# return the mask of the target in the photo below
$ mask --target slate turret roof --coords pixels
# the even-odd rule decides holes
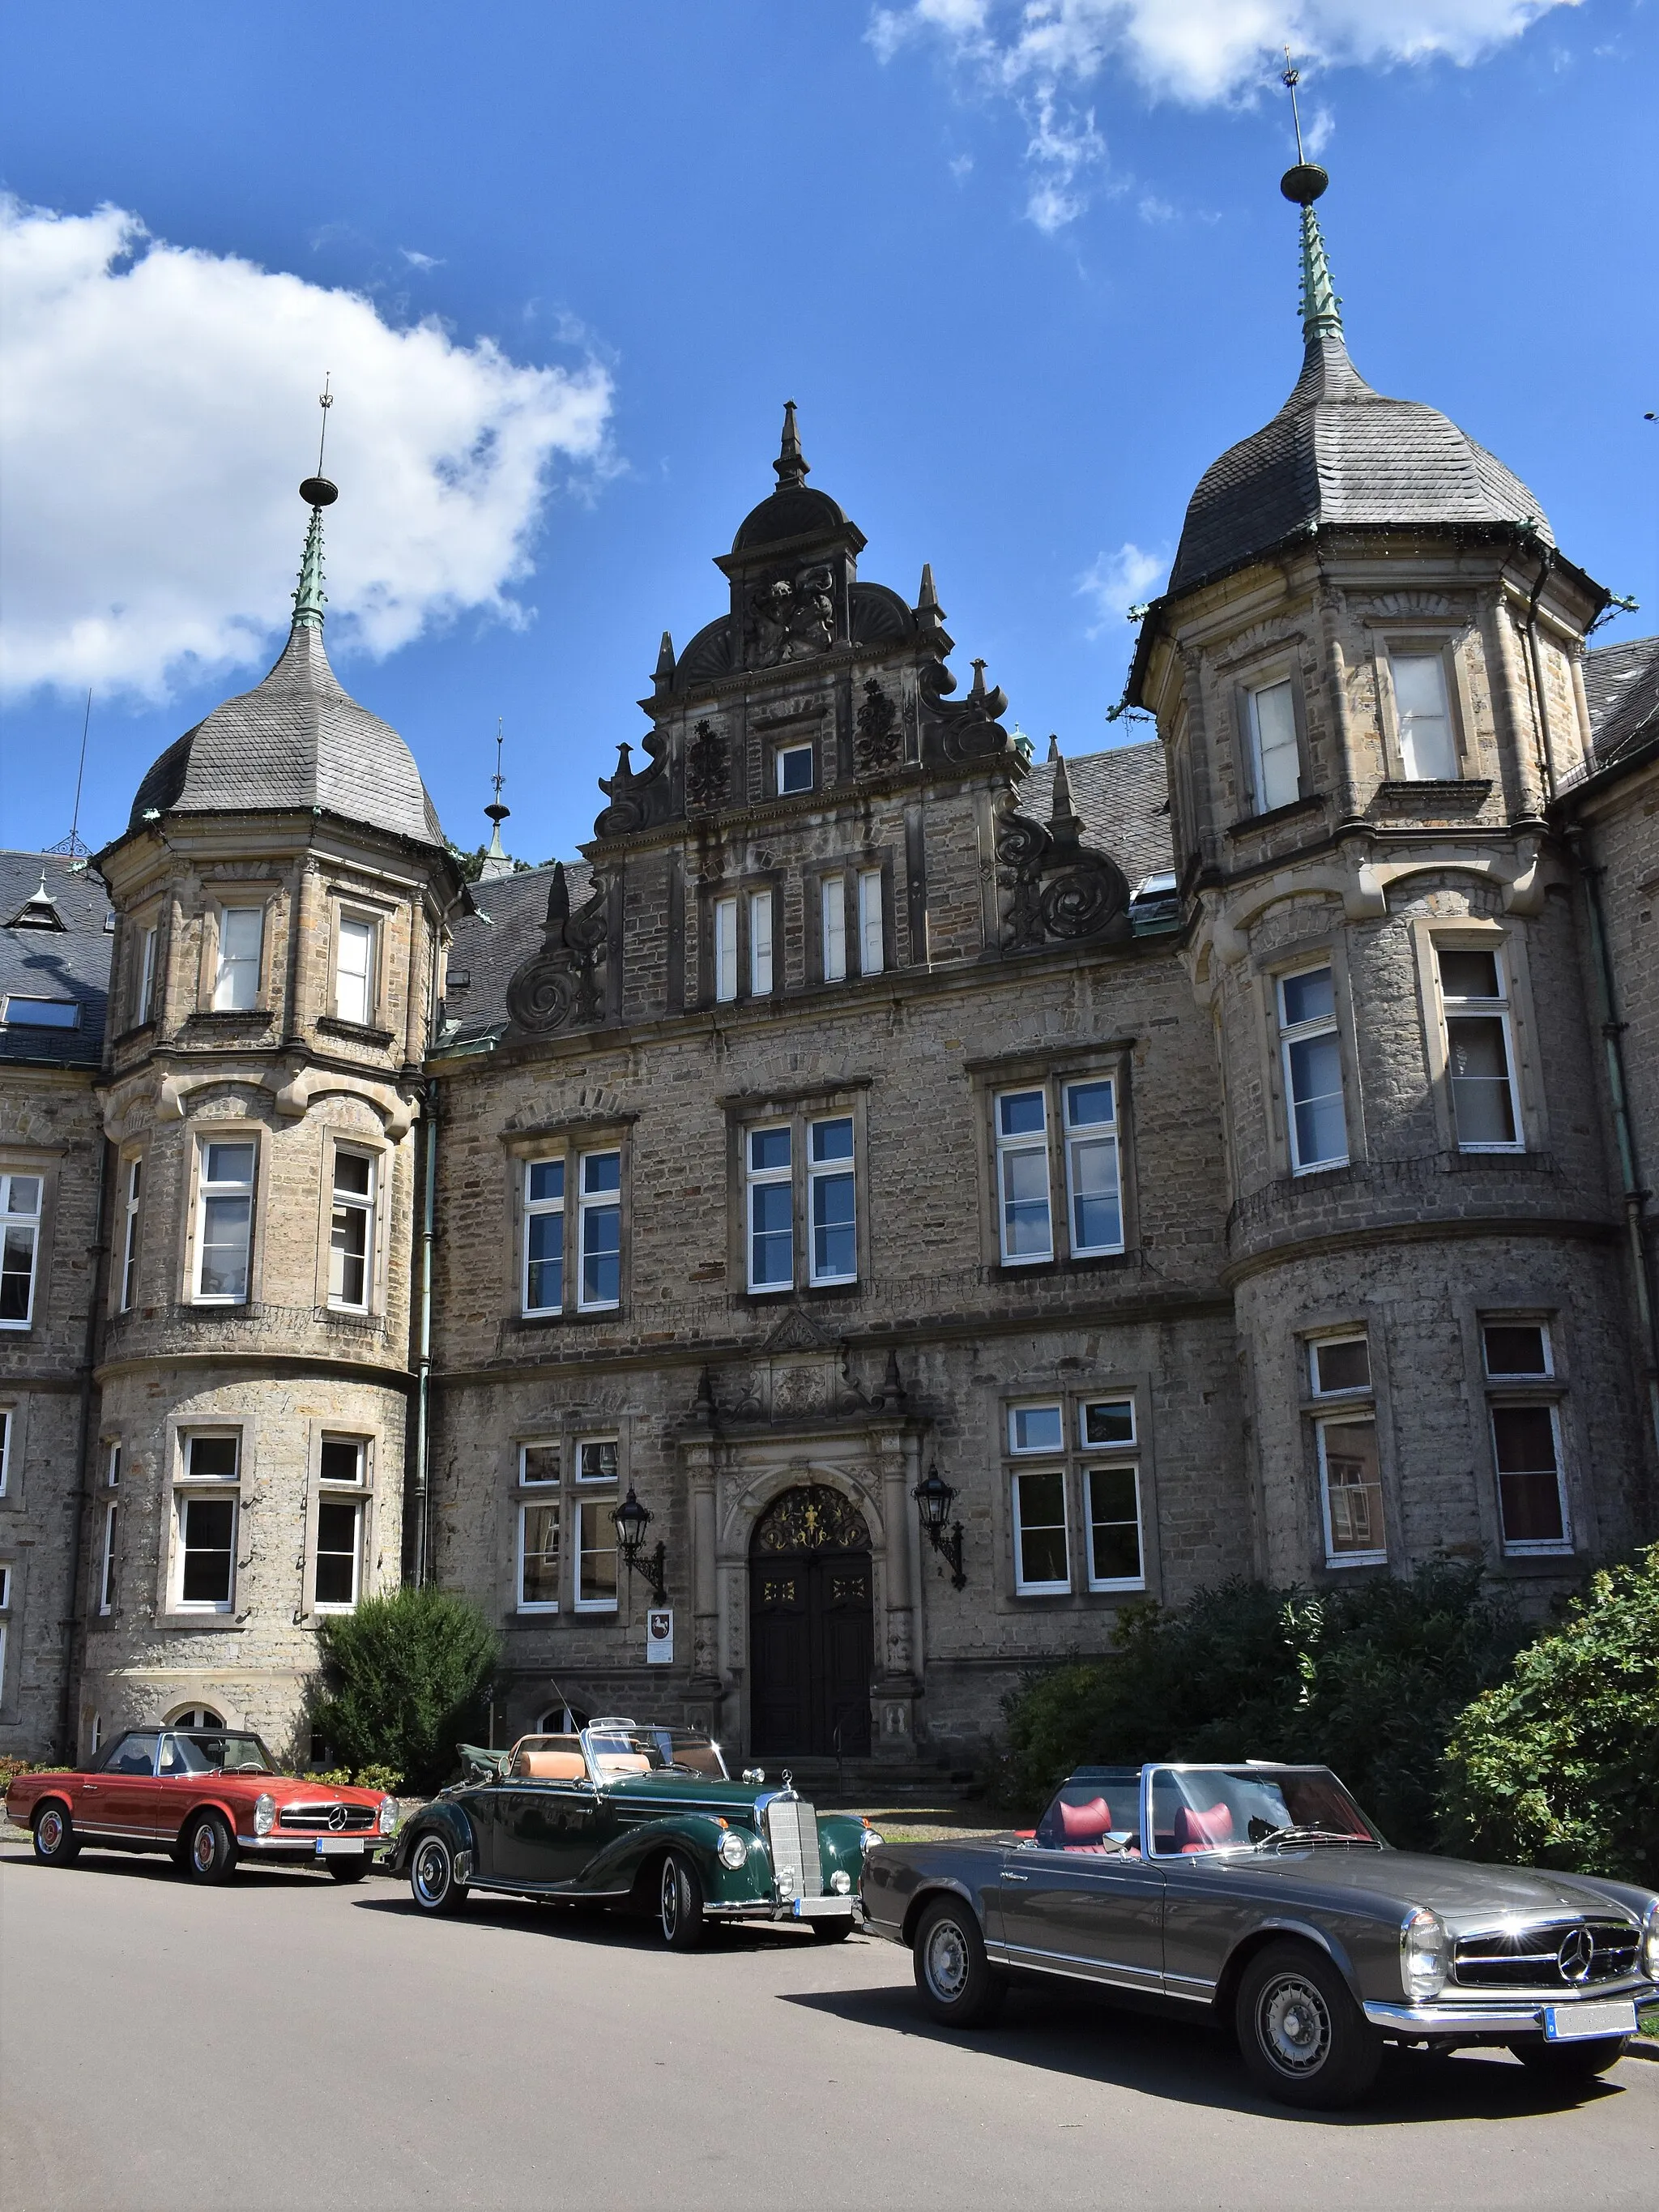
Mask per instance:
[[[1583,678],[1597,761],[1604,763],[1659,736],[1659,635],[1592,648],[1583,657]]]

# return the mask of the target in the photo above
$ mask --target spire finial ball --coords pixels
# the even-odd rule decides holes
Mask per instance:
[[[338,497],[338,488],[330,480],[319,476],[313,476],[304,480],[298,489],[303,500],[315,510],[333,503]]]
[[[1301,161],[1289,168],[1281,178],[1280,191],[1287,199],[1305,207],[1318,199],[1328,189],[1329,182],[1328,173],[1317,164]]]

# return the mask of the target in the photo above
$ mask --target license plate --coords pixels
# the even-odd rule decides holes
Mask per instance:
[[[1555,2041],[1632,2035],[1637,2027],[1634,2000],[1623,2000],[1547,2007],[1544,2013],[1544,2031],[1547,2040]]]
[[[849,1915],[853,1907],[851,1897],[831,1896],[796,1899],[793,1906],[793,1915],[797,1917],[830,1917]]]
[[[315,1844],[315,1853],[318,1857],[337,1856],[362,1855],[366,1846],[360,1838],[317,1838]]]

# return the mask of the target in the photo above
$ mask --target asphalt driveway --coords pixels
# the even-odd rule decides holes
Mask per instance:
[[[309,2208],[811,2206],[1188,2208],[1546,2208],[1650,2205],[1659,2133],[1659,2065],[1628,2059],[1578,2103],[1554,2103],[1507,2057],[1392,2060],[1366,2106],[1338,2118],[1290,2116],[1259,2100],[1224,2044],[1065,1992],[1017,1995],[994,2033],[962,2039],[933,2031],[914,2004],[908,1955],[867,1938],[823,1948],[796,1932],[727,1934],[699,1956],[666,1955],[636,1923],[523,1903],[477,1903],[451,1922],[416,1921],[402,1888],[379,1879],[347,1889],[314,1874],[243,1869],[222,1890],[188,1887],[164,1862],[88,1854],[74,1869],[44,1871],[15,1845],[0,1853],[0,2203],[9,2212],[309,2212]]]

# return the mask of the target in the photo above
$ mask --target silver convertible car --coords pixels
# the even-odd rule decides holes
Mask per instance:
[[[1659,1896],[1619,1881],[1395,1851],[1328,1768],[1255,1763],[1078,1769],[1058,1792],[1035,1832],[873,1848],[864,1863],[860,1893],[868,1930],[910,1947],[920,1996],[938,2020],[966,2027],[991,2021],[1013,1971],[1088,1981],[1232,2025],[1251,2075],[1276,2099],[1329,2108],[1353,2102],[1371,2085],[1386,2042],[1443,2051],[1474,2045],[1501,2045],[1565,2085],[1587,2081],[1617,2062],[1636,2026],[1636,2008],[1659,1996]]]

